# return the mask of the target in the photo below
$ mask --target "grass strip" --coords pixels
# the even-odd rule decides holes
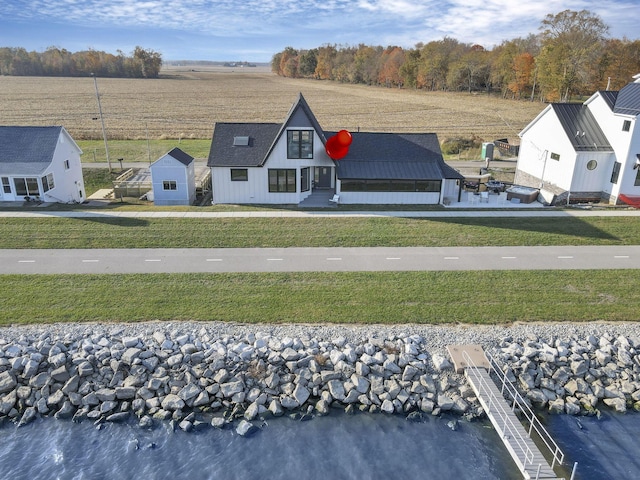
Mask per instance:
[[[113,169],[119,169],[120,164],[118,159],[122,158],[124,162],[135,162],[152,163],[171,150],[176,147],[195,158],[207,158],[209,154],[211,139],[148,139],[132,140],[115,140],[111,139],[108,141],[109,155]],[[107,162],[104,141],[100,140],[77,140],[77,144],[83,150],[82,163]]]
[[[259,323],[432,324],[456,323],[505,325],[513,322],[562,321],[637,321],[640,308],[640,292],[636,286],[640,280],[640,272],[633,270],[571,271],[408,272],[286,273],[100,275],[5,275],[0,277],[0,325],[63,322],[132,322],[152,320],[234,321],[255,324]]]
[[[338,247],[485,246],[580,245],[635,245],[640,235],[640,218],[631,217],[557,218],[544,217],[530,218],[378,218],[222,218],[216,219],[194,218],[130,218],[99,217],[95,218],[0,218],[0,248],[214,248],[285,247]]]

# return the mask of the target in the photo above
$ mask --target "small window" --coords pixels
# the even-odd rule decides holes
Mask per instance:
[[[248,146],[249,144],[249,136],[235,136],[234,138],[233,145],[236,146]]]
[[[231,177],[231,181],[248,181],[248,169],[231,169],[230,173]]]
[[[175,181],[163,181],[163,190],[167,191],[172,190],[177,190],[177,182]]]
[[[65,160],[64,162],[64,166],[65,170],[66,170],[70,169],[70,165],[69,160]]]
[[[10,184],[9,179],[8,177],[2,177],[2,186],[4,193],[10,194],[11,192],[11,188]]]
[[[631,131],[630,130],[631,122],[630,120],[624,120],[623,123],[622,131],[627,132]]]
[[[636,176],[634,182],[634,186],[640,186],[640,169],[637,169],[636,172]]]
[[[587,170],[595,170],[597,166],[597,161],[595,160],[589,160],[586,166]]]
[[[551,153],[550,156],[551,159],[558,161],[560,160],[560,155],[556,153]]]
[[[610,182],[613,184],[617,184],[620,170],[621,166],[621,162],[615,162],[613,166],[613,168]]]

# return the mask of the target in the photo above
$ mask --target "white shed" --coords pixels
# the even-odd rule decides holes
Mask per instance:
[[[35,201],[65,203],[81,203],[86,199],[80,157],[82,151],[63,126],[1,126],[0,131],[0,181],[2,185],[0,189],[0,201]]]
[[[154,204],[159,206],[168,205],[192,205],[196,197],[195,166],[194,158],[180,149],[176,147],[155,161],[150,167],[154,200]]]

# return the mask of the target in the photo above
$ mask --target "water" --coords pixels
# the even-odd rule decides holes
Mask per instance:
[[[333,414],[306,422],[295,421],[289,418],[267,419],[268,425],[249,438],[240,437],[232,429],[220,430],[209,428],[200,432],[170,431],[166,423],[148,432],[127,424],[110,424],[99,430],[88,421],[79,424],[51,419],[39,420],[18,430],[12,423],[0,428],[0,479],[177,479],[320,479],[374,479],[405,478],[409,479],[508,480],[522,478],[488,421],[460,422],[455,432],[446,424],[455,417],[430,418],[424,423],[410,423],[400,416]],[[606,413],[602,419],[555,416],[548,418],[548,427],[566,454],[570,465],[579,461],[577,480],[640,478],[640,445],[634,439],[640,426],[640,415],[628,414],[623,416]]]

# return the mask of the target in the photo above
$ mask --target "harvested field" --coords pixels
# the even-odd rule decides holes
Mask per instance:
[[[161,79],[121,79],[99,78],[98,82],[107,134],[109,139],[147,139],[147,132],[151,139],[172,138],[211,138],[214,122],[282,122],[299,91],[303,93],[323,128],[330,130],[343,129],[369,131],[436,132],[442,141],[449,136],[478,136],[488,141],[504,137],[516,140],[518,132],[545,107],[541,104],[510,100],[479,94],[432,92],[343,84],[325,81],[281,78],[261,68],[204,70],[195,71],[187,67],[180,69],[174,68],[164,70]],[[89,78],[13,77],[0,77],[0,125],[64,125],[75,139],[101,139],[102,135],[93,80]]]

